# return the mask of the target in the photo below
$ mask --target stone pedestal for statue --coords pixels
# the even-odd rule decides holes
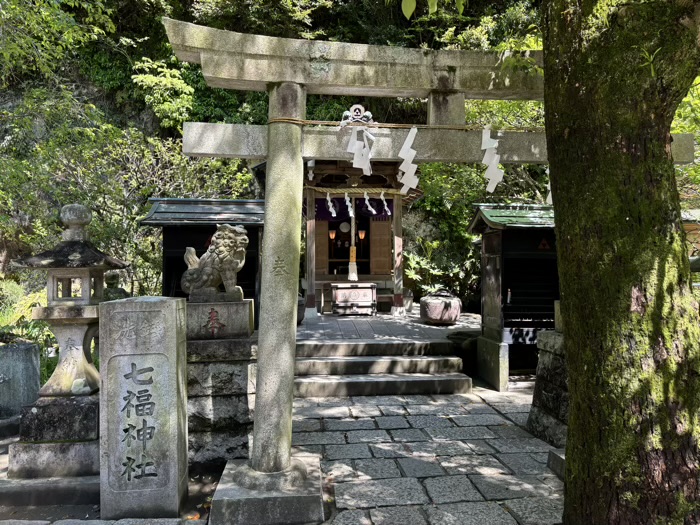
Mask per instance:
[[[13,261],[12,267],[47,270],[48,307],[37,307],[32,310],[32,318],[47,321],[58,342],[59,361],[53,374],[39,391],[39,400],[33,405],[23,407],[19,430],[20,440],[9,447],[8,478],[39,478],[85,476],[99,474],[99,408],[97,392],[99,388],[99,373],[93,363],[91,347],[99,316],[98,305],[103,299],[103,279],[105,270],[126,268],[128,265],[99,251],[89,241],[85,227],[91,222],[91,211],[82,205],[72,204],[61,208],[61,218],[67,229],[63,232],[62,241],[55,248],[33,256]]]
[[[252,430],[253,412],[255,404],[255,367],[257,351],[257,343],[252,337],[254,321],[254,309],[253,300],[245,300],[238,302],[208,303],[189,302],[187,309],[187,325],[189,462],[191,466],[224,466],[228,460],[248,457],[248,436]]]
[[[177,518],[187,495],[186,362],[186,304],[184,299],[157,297],[141,297],[102,303],[100,329],[101,336],[100,359],[103,369],[100,400],[100,494],[101,519],[141,518]]]

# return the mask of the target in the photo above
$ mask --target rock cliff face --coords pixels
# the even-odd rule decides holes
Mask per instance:
[[[565,448],[566,442],[569,408],[569,397],[567,381],[567,368],[564,350],[564,334],[554,331],[540,331],[538,335],[538,345],[539,353],[533,402],[527,422],[527,427],[530,432],[540,438],[559,448]]]

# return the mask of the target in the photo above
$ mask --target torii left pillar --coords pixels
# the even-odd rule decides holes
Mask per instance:
[[[319,459],[313,457],[291,458],[292,418],[296,337],[296,315],[298,292],[303,183],[302,132],[300,121],[305,118],[306,92],[301,84],[283,82],[269,87],[269,120],[265,202],[265,229],[262,248],[262,268],[254,433],[249,461],[229,460],[213,499],[210,518],[211,525],[232,524],[320,523],[324,520]]]

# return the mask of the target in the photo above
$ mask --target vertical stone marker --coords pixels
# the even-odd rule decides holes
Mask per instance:
[[[100,425],[100,469],[101,515],[102,519],[178,517],[187,493],[186,308],[184,299],[153,297],[139,297],[100,304],[100,354],[101,370]]]

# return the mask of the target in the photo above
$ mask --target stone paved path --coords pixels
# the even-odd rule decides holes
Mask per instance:
[[[546,466],[549,445],[526,432],[523,428],[530,407],[533,383],[512,383],[510,392],[500,393],[477,387],[471,395],[387,396],[295,400],[293,445],[296,453],[320,455],[324,479],[324,489],[332,511],[328,524],[337,525],[551,525],[560,523],[563,506],[563,484]]]
[[[444,338],[452,332],[465,331],[480,331],[480,314],[461,313],[459,321],[455,324],[448,326],[430,326],[420,321],[418,308],[414,307],[412,312],[403,317],[396,317],[386,314],[379,314],[375,316],[339,316],[327,314],[307,319],[297,329],[297,341],[309,340],[374,339],[390,339],[412,341],[419,339],[435,339]]]

